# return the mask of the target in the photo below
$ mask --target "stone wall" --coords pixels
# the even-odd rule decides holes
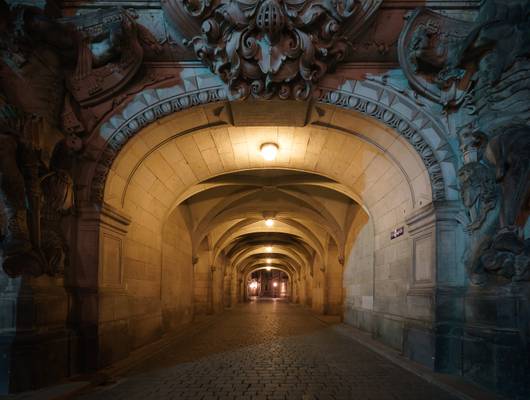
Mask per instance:
[[[164,226],[163,231],[162,266],[161,289],[163,322],[165,330],[175,329],[185,323],[190,322],[193,316],[193,270],[191,248],[191,240],[185,220],[184,211],[179,206],[169,217]]]

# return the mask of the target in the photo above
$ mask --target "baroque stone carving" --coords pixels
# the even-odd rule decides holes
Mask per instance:
[[[530,108],[527,95],[530,82],[528,76],[530,45],[528,39],[530,32],[530,4],[523,0],[485,0],[475,22],[458,21],[425,9],[417,10],[410,14],[400,38],[399,54],[402,67],[410,85],[420,94],[444,106],[463,127],[459,132],[463,164],[458,173],[462,200],[468,211],[469,223],[467,227],[470,243],[465,259],[472,283],[483,284],[489,281],[488,276],[496,275],[516,281],[529,279],[528,265],[529,241],[524,238],[523,229],[528,219],[530,120]]]
[[[480,10],[477,20],[473,23],[446,17],[427,9],[417,9],[408,15],[406,24],[400,36],[398,50],[400,63],[409,82],[414,89],[427,98],[447,106],[454,106],[469,102],[478,102],[483,96],[483,89],[497,85],[503,73],[507,71],[522,58],[528,57],[530,50],[528,38],[530,34],[530,4],[524,0],[486,0]]]
[[[202,21],[202,32],[185,43],[192,47],[197,57],[208,65],[228,86],[233,97],[244,98],[250,95],[260,98],[270,98],[276,94],[283,99],[307,99],[311,95],[313,86],[330,70],[345,57],[352,38],[380,5],[380,0],[326,0],[322,1],[270,0],[227,0],[221,1],[185,0],[182,8],[189,16]]]
[[[122,9],[112,9],[87,15],[56,20],[51,18],[38,8],[23,6],[8,7],[4,1],[0,0],[0,97],[0,143],[2,159],[0,165],[0,246],[3,268],[10,276],[50,274],[62,273],[67,262],[67,245],[63,233],[63,215],[68,213],[73,204],[73,184],[71,175],[75,158],[83,146],[80,138],[70,133],[83,133],[86,126],[82,111],[83,107],[100,103],[119,91],[133,78],[141,65],[144,49],[159,51],[159,45],[147,30],[134,21],[135,15]]]
[[[463,201],[469,212],[470,222],[468,226],[471,236],[471,244],[466,255],[466,260],[472,282],[479,284],[485,283],[488,279],[483,273],[493,273],[515,281],[530,280],[530,241],[523,236],[522,229],[527,222],[530,211],[530,133],[530,127],[525,125],[515,125],[502,132],[496,132],[486,145],[484,140],[488,136],[479,132],[463,134],[464,139],[470,136],[481,139],[463,141],[463,147],[465,153],[477,154],[477,159],[464,164],[459,173]]]
[[[412,88],[422,95],[431,100],[444,105],[455,105],[463,101],[471,82],[471,76],[465,69],[458,66],[458,62],[460,55],[460,43],[466,39],[472,29],[471,24],[441,15],[427,9],[417,9],[406,15],[406,24],[399,38],[398,51],[399,60],[405,74]]]
[[[223,86],[216,85],[207,87],[194,91],[187,92],[183,87],[176,87],[174,91],[178,94],[158,100],[143,107],[129,118],[119,117],[120,124],[112,127],[112,132],[104,133],[110,137],[109,142],[99,156],[95,170],[90,186],[90,199],[98,204],[103,201],[106,179],[110,168],[116,156],[124,145],[145,126],[172,113],[184,110],[190,107],[227,100],[228,96]],[[446,200],[446,184],[441,165],[432,148],[415,128],[413,123],[384,105],[356,94],[354,90],[348,91],[342,91],[320,88],[316,100],[324,104],[330,104],[357,111],[377,119],[396,130],[407,139],[420,155],[429,173],[433,192],[432,193],[433,200]],[[420,115],[422,111],[416,109],[416,113]],[[389,89],[378,87],[383,91]],[[391,97],[391,92],[386,94]]]
[[[63,18],[60,22],[65,25],[73,25],[79,37],[78,42],[76,69],[67,75],[67,81],[69,90],[76,102],[82,106],[88,106],[102,102],[118,92],[124,85],[128,83],[140,68],[143,58],[144,49],[149,49],[158,53],[162,49],[157,41],[145,27],[135,22],[136,15],[131,11],[126,11],[120,8],[108,9],[85,15],[67,18]]]

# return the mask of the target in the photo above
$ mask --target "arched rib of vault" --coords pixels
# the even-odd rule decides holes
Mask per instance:
[[[261,270],[266,269],[265,267],[261,267],[257,266],[259,267],[251,268],[250,270],[242,272],[243,276],[244,276],[243,281],[246,282],[249,280],[249,277],[253,272]],[[290,282],[294,282],[294,279],[292,273],[291,273],[286,269],[281,266],[275,266],[271,269],[279,270],[287,274],[288,278]]]
[[[393,207],[401,206],[407,210],[413,209],[412,192],[408,192],[407,180],[403,175],[403,170],[415,168],[418,182],[423,182],[423,192],[430,191],[427,171],[422,172],[416,155],[407,161],[408,166],[392,169],[392,161],[385,159],[385,153],[371,144],[361,143],[357,137],[318,128],[295,128],[287,131],[283,128],[272,128],[272,131],[295,135],[290,139],[293,143],[297,140],[308,140],[302,153],[308,156],[303,159],[294,158],[288,162],[278,162],[267,165],[261,160],[252,162],[258,167],[293,169],[329,176],[351,188],[371,188],[363,191],[363,202],[373,215],[372,207],[384,212],[388,207],[389,200],[383,207],[377,208],[377,202],[388,193],[392,192]],[[124,210],[132,215],[136,208],[155,204],[161,220],[174,207],[176,199],[190,187],[199,183],[201,177],[208,179],[212,173],[208,169],[201,154],[210,160],[216,159],[205,155],[210,151],[214,152],[219,160],[219,149],[214,142],[224,135],[225,139],[230,141],[230,134],[217,131],[212,135],[208,131],[188,133],[185,147],[195,146],[195,151],[190,150],[187,161],[174,141],[166,142],[160,149],[151,151],[143,139],[143,135],[137,135],[125,148],[113,166],[113,172],[109,177],[109,186],[105,196],[111,204],[121,208],[120,199],[128,186]],[[248,151],[245,162],[239,166],[228,163],[226,167],[236,171],[250,168]],[[344,144],[345,141],[357,141],[355,147],[359,150],[352,154]],[[254,153],[252,159],[259,157],[259,140],[251,146]],[[197,144],[206,142],[215,148],[204,148],[202,154]],[[325,145],[335,139],[339,140],[339,145],[330,147]],[[220,165],[218,174],[230,172]],[[194,137],[200,134],[209,134],[208,139]],[[203,160],[197,165],[193,165],[193,158]],[[236,142],[229,145],[242,149]],[[250,143],[241,143],[248,150]],[[229,128],[240,132],[242,128]],[[127,154],[132,155],[133,159],[128,159]],[[396,142],[395,137],[388,145]],[[327,163],[331,163],[329,167],[323,167]],[[234,152],[228,153],[234,158]],[[154,135],[151,131],[146,136]],[[411,154],[411,150],[404,149]],[[425,198],[425,202],[431,199]]]
[[[239,254],[246,251],[249,247],[258,246],[266,247],[271,242],[271,237],[266,235],[247,235],[230,244],[226,247],[225,256],[229,259],[235,258]],[[296,251],[303,259],[312,259],[314,253],[318,254],[313,247],[298,238],[291,235],[279,234],[274,236],[275,243],[290,249],[292,251]]]
[[[247,191],[242,191],[221,200],[204,215],[201,217],[193,234],[194,240],[198,244],[211,230],[215,229],[214,220],[217,220],[219,224],[225,221],[219,218],[221,215],[225,214],[230,210],[242,210],[244,205],[252,203],[253,205],[264,204],[263,196],[269,196],[274,193],[280,193],[283,195],[275,197],[275,201],[279,203],[278,205],[273,204],[272,207],[276,207],[283,212],[285,205],[293,203],[300,206],[302,210],[310,210],[319,214],[326,223],[323,225],[330,234],[336,240],[339,247],[344,244],[344,233],[335,217],[316,199],[306,195],[282,189],[276,190],[265,189],[261,190],[252,189]],[[267,207],[272,206],[266,203]]]
[[[275,259],[270,264],[271,268],[282,269],[286,272],[288,272],[290,276],[299,276],[295,268],[285,259]],[[244,275],[248,274],[250,270],[254,270],[260,268],[267,268],[269,264],[264,264],[261,260],[257,259],[253,259],[244,264],[238,271]]]
[[[328,177],[311,173],[291,175],[284,176],[280,182],[259,177],[239,174],[235,177],[232,173],[227,173],[210,179],[206,182],[202,182],[188,189],[177,199],[175,207],[179,204],[191,197],[204,191],[221,187],[240,186],[256,187],[275,186],[279,188],[293,186],[319,187],[328,189],[339,193],[351,199],[363,207],[368,214],[368,211],[362,204],[360,196],[346,186],[335,181]],[[292,170],[292,172],[301,172],[303,171]]]
[[[339,246],[343,244],[340,227],[333,226],[332,222],[327,220],[319,214],[313,210],[301,207],[294,207],[290,205],[284,205],[279,213],[277,213],[276,220],[281,221],[284,219],[305,221],[308,223],[315,223],[322,226]],[[209,223],[210,228],[222,224],[227,221],[234,220],[239,220],[243,218],[250,218],[255,219],[259,217],[263,211],[277,211],[268,209],[266,204],[256,202],[243,207],[226,210],[214,217]],[[204,227],[204,231],[200,232],[200,235],[196,232],[194,236],[194,243],[202,243],[199,239],[207,237],[207,227]],[[271,234],[275,230],[270,230]]]
[[[240,272],[253,268],[257,266],[262,266],[267,267],[270,265],[271,267],[276,266],[282,266],[287,269],[293,274],[297,274],[297,272],[301,270],[301,266],[297,265],[293,260],[286,256],[281,256],[271,259],[271,262],[264,262],[264,257],[254,256],[246,259],[236,266],[237,270]]]
[[[86,203],[91,199],[96,202],[108,201],[104,192],[108,184],[109,172],[117,156],[128,141],[146,128],[160,124],[162,120],[177,112],[182,116],[187,113],[193,116],[174,127],[175,131],[184,132],[202,127],[225,124],[226,119],[231,117],[222,111],[230,110],[221,103],[228,98],[224,86],[215,76],[203,71],[186,77],[186,82],[171,88],[145,90],[137,95],[124,107],[117,109],[98,130],[94,131],[87,142],[86,147],[96,162],[90,162],[82,168],[83,174],[76,179],[81,189],[77,198]],[[319,103],[327,104],[366,115],[373,121],[377,121],[396,131],[421,153],[423,167],[428,170],[435,200],[454,200],[458,198],[456,180],[457,154],[448,141],[447,126],[412,99],[390,86],[382,79],[373,77],[369,80],[353,81],[330,80],[336,86],[321,87],[317,90]],[[347,129],[357,124],[348,121],[343,127]],[[325,112],[317,111],[318,114],[329,121]],[[168,135],[160,135],[159,142],[168,139]],[[174,134],[170,130],[169,137]]]
[[[272,188],[264,187],[260,189],[244,189],[230,196],[227,196],[222,199],[203,216],[202,215],[199,225],[206,221],[210,220],[222,211],[235,206],[239,205],[234,203],[249,202],[258,197],[264,192],[266,193],[278,191],[287,195],[286,201],[293,200],[289,198],[294,198],[300,200],[305,207],[313,209],[321,214],[326,219],[332,222],[335,226],[340,226],[340,222],[330,213],[325,205],[319,202],[319,200],[309,194],[298,191],[293,188]],[[277,199],[282,201],[282,197],[278,196]],[[199,231],[200,227],[195,230]]]
[[[280,230],[277,225],[272,231],[271,229],[263,230],[262,221],[258,221],[251,219],[241,221],[225,232],[221,238],[214,243],[214,259],[215,261],[220,253],[221,253],[228,243],[245,234],[252,233],[292,233],[303,238],[317,251],[323,255],[325,249],[311,229],[293,220],[281,220],[280,223],[284,223],[293,227],[295,230]],[[258,225],[253,228],[249,229],[249,225]]]
[[[271,253],[264,252],[264,246],[261,244],[253,245],[249,243],[245,242],[244,238],[242,238],[238,247],[231,255],[229,259],[231,263],[236,264],[249,255],[262,254],[265,259],[270,258],[271,255],[281,253],[278,251]],[[301,265],[308,263],[313,259],[312,255],[303,247],[294,241],[289,243],[284,242],[276,245],[275,248],[282,250],[282,254],[289,255]]]
[[[270,235],[271,239],[269,241],[275,242],[273,238],[277,234],[285,234],[299,237],[309,244],[314,248],[320,252],[323,252],[324,246],[324,242],[312,233],[304,226],[300,224],[296,225],[296,221],[287,221],[280,219],[276,223],[274,228],[264,229],[261,221],[253,226],[248,226],[231,235],[230,240],[226,241],[220,249],[224,249],[233,241],[237,240],[241,237],[251,234],[265,234]],[[323,238],[327,237],[324,230],[321,230],[320,235]],[[299,229],[298,226],[302,226],[302,229]]]
[[[270,259],[277,258],[278,255],[283,255],[292,259],[297,265],[302,266],[307,263],[310,262],[310,258],[303,257],[295,250],[286,246],[276,246],[276,247],[273,253],[268,253],[264,252],[262,246],[251,246],[238,254],[230,261],[235,265],[237,265],[247,258],[255,256],[260,256],[261,258]]]

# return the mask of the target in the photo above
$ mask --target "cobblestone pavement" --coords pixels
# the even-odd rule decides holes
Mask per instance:
[[[97,389],[80,397],[85,400],[125,399],[129,400],[166,399],[317,399],[402,400],[455,399],[451,395],[404,370],[349,338],[339,334],[312,316],[302,307],[285,303],[268,301],[250,303],[226,312],[208,328],[198,334],[183,337],[159,354],[154,356],[113,385]]]

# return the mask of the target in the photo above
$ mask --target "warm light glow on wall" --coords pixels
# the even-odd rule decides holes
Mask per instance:
[[[266,219],[265,222],[266,226],[271,227],[274,225],[274,220],[270,218]]]
[[[263,157],[266,161],[271,161],[275,160],[278,150],[278,145],[274,143],[265,143],[261,145],[260,150]]]
[[[275,281],[273,284],[274,287],[277,287],[278,285],[277,281],[276,283]]]

